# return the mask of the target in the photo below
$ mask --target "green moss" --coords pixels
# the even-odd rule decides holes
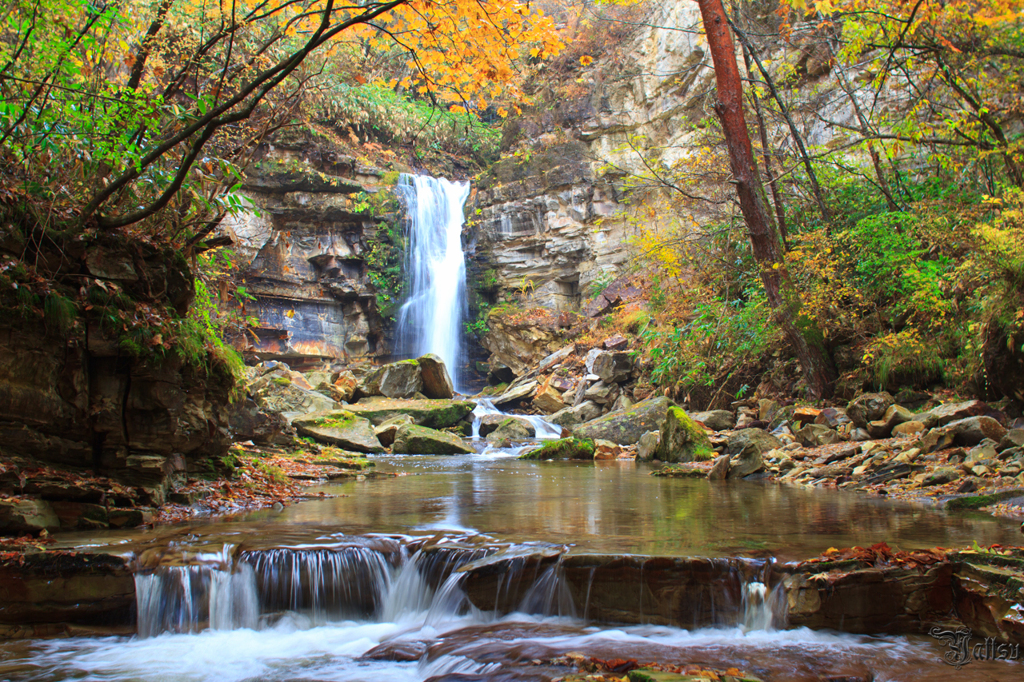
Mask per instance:
[[[951,510],[964,510],[977,509],[997,503],[1004,500],[1024,495],[1024,490],[1017,488],[984,495],[969,496],[956,498],[950,500],[945,504],[945,508]]]
[[[546,442],[539,448],[521,455],[519,459],[537,460],[560,459],[582,459],[593,460],[596,445],[592,439],[581,439],[572,437]]]
[[[274,385],[285,387],[283,386],[290,386],[292,382],[286,377],[275,377],[271,380]]]
[[[670,406],[667,411],[666,419],[661,430],[661,444],[658,450],[659,458],[665,461],[708,461],[714,458],[715,454],[708,437],[703,429],[687,415],[684,410],[676,406]]]
[[[315,420],[312,425],[321,428],[344,430],[350,428],[355,422],[357,418],[356,414],[346,411],[337,411]]]

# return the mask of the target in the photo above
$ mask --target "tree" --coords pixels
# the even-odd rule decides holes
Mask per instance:
[[[742,105],[742,86],[729,25],[721,0],[697,0],[700,10],[715,70],[717,90],[716,114],[721,122],[729,153],[730,164],[742,214],[748,231],[754,257],[758,264],[768,300],[778,322],[801,364],[810,394],[819,398],[830,396],[834,390],[835,370],[825,352],[820,337],[812,325],[802,322],[799,315],[800,300],[786,270],[778,234],[769,217],[765,204],[764,191],[758,175]]]

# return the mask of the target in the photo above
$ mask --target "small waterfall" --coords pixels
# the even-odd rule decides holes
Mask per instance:
[[[536,433],[535,438],[540,440],[557,439],[561,437],[563,427],[550,423],[540,416],[532,415],[517,415],[509,415],[528,422],[534,427]],[[499,415],[507,414],[497,408],[489,398],[478,398],[476,406],[471,414],[472,418],[472,440],[478,440],[480,436],[481,417],[492,414]]]
[[[465,262],[461,234],[464,219],[463,207],[469,193],[469,182],[456,182],[425,176],[403,175],[399,179],[397,191],[408,215],[406,273],[410,286],[408,298],[399,311],[397,319],[397,351],[413,358],[432,352],[443,359],[458,391],[462,326],[467,307]]]
[[[781,584],[770,590],[764,582],[752,581],[745,584],[743,588],[743,619],[742,628],[744,632],[757,631],[771,631],[784,626],[785,616],[785,594]]]

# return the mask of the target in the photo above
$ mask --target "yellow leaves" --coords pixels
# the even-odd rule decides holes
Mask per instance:
[[[462,114],[467,113],[467,109],[464,106],[455,104],[448,108],[451,113]]]
[[[582,55],[579,59],[581,65],[585,67],[591,65],[594,60],[592,56],[588,55]]]
[[[499,117],[504,118],[502,119],[507,118],[509,112],[503,107],[499,107],[496,112]]]
[[[293,319],[295,315],[295,310],[293,309],[289,309],[284,312],[285,317],[289,319]]]

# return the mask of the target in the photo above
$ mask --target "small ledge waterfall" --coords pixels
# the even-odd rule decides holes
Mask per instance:
[[[406,259],[406,276],[409,283],[409,295],[397,317],[397,351],[412,358],[433,352],[445,362],[457,391],[460,379],[462,322],[467,310],[465,262],[461,236],[464,220],[463,209],[470,187],[468,182],[452,182],[445,179],[402,174],[396,191],[405,208],[408,219]]]

